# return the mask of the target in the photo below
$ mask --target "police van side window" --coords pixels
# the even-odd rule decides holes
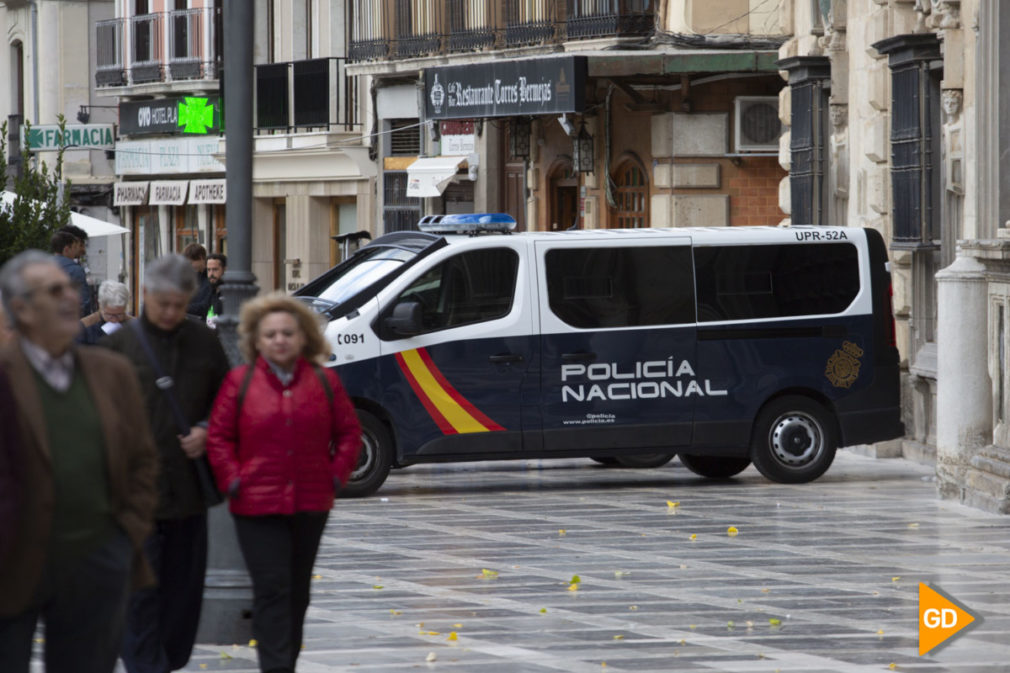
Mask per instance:
[[[697,247],[694,252],[698,300],[698,321],[704,322],[768,318],[840,313],[848,307],[858,294],[860,286],[858,258],[856,247],[847,243],[838,244],[764,245],[714,247]]]
[[[694,294],[690,248],[686,246],[657,246],[653,247],[631,247],[554,249],[547,251],[545,259],[550,310],[568,325],[584,329],[694,323]]]
[[[443,262],[422,275],[399,296],[395,303],[416,302],[422,306],[422,327],[426,332],[497,319],[506,316],[511,310],[517,280],[518,256],[514,250],[503,248],[470,251],[459,254]]]

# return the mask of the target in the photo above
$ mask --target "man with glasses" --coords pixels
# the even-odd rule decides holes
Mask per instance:
[[[0,560],[0,672],[28,673],[37,621],[45,621],[45,670],[49,673],[112,673],[123,636],[128,589],[148,585],[155,579],[140,550],[151,528],[157,494],[155,485],[157,458],[137,377],[127,359],[103,349],[73,346],[80,327],[78,290],[52,256],[39,251],[27,251],[12,258],[0,270],[0,294],[16,336],[0,352],[0,365],[16,395],[15,416],[21,443],[12,469],[16,482],[22,486],[11,550]]]

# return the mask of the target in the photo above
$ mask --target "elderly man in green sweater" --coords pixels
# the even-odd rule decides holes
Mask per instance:
[[[156,481],[157,458],[137,376],[125,358],[101,349],[74,346],[74,339],[79,329],[79,296],[75,287],[51,256],[35,250],[16,255],[0,269],[0,293],[14,330],[14,339],[0,350],[0,363],[14,392],[19,445],[8,468],[19,485],[18,515],[10,551],[0,559],[0,672],[28,673],[35,629],[40,618],[45,624],[45,663],[47,673],[112,673],[123,636],[127,598],[130,588],[146,586],[155,579],[140,550],[151,528],[157,498]]]

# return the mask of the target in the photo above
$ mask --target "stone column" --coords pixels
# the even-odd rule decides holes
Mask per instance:
[[[960,254],[952,265],[936,274],[938,289],[937,461],[936,466],[939,493],[942,498],[964,501],[968,467],[974,454],[991,442],[992,428],[991,386],[987,366],[987,289],[984,266],[975,258]]]

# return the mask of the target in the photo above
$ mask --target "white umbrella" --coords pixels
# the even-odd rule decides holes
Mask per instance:
[[[87,233],[89,238],[116,235],[130,232],[127,228],[92,217],[81,213],[71,212],[70,217],[70,223],[79,227]],[[3,191],[0,195],[4,206],[11,208],[18,197],[15,193],[8,191]]]

